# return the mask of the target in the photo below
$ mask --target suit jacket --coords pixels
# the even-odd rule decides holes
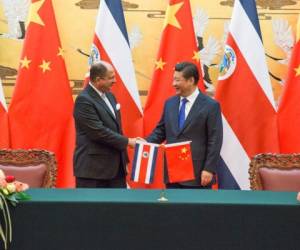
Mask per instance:
[[[116,100],[112,93],[107,93],[106,95],[114,109],[116,117],[113,114],[105,102],[93,88],[89,85],[80,93],[75,102],[74,115],[76,130],[76,146],[74,156],[74,174],[77,177],[107,180],[114,178],[117,174],[120,167],[124,169],[124,174],[126,171],[126,166],[128,159],[126,148],[128,143],[128,139],[122,135],[121,119],[119,110],[116,110]]]
[[[200,92],[195,101],[186,119],[182,129],[179,130],[178,121],[180,98],[179,96],[174,96],[166,101],[161,119],[156,127],[147,139],[147,141],[155,143],[161,143],[166,140],[166,143],[173,143],[191,140],[191,147],[193,164],[195,176],[195,180],[181,183],[185,185],[200,185],[201,177],[201,171],[204,169],[215,174],[217,165],[219,160],[223,134],[220,106],[218,102]],[[168,182],[168,178],[166,174],[166,182]]]

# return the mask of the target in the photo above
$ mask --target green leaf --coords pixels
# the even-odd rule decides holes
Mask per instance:
[[[31,196],[24,192],[17,192],[19,193],[15,193],[15,198],[18,200],[24,200],[22,201],[26,200],[30,200],[31,198]]]
[[[17,206],[15,205],[19,202],[18,201],[16,198],[15,193],[13,194],[8,195],[10,196],[6,196],[6,199],[10,201],[10,202],[13,206]]]

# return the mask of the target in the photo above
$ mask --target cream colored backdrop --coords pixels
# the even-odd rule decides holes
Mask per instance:
[[[99,0],[53,0],[54,8],[62,45],[65,51],[65,59],[71,87],[75,98],[82,87],[82,81],[88,68],[87,57],[92,42]],[[130,37],[137,80],[142,103],[145,104],[147,94],[151,81],[152,71],[160,40],[164,15],[168,0],[131,0],[122,2],[124,9],[128,32]],[[275,96],[277,100],[283,86],[287,68],[287,63],[293,42],[298,14],[300,9],[300,4],[298,0],[257,0],[257,4],[263,39],[267,56],[267,60],[270,72],[275,77],[271,77]],[[192,10],[198,30],[198,35],[203,37],[204,49],[210,56],[203,59],[209,67],[209,75],[212,81],[211,88],[215,87],[218,73],[217,65],[221,59],[224,40],[224,28],[230,19],[232,10],[233,0],[191,0]],[[9,103],[13,92],[23,40],[15,38],[7,38],[5,34],[9,32],[7,13],[3,10],[5,0],[0,0],[0,33],[5,35],[0,36],[0,74],[4,87],[7,103]]]

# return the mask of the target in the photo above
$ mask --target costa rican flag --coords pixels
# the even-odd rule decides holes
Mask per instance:
[[[250,189],[248,169],[251,157],[259,153],[270,152],[278,152],[279,150],[275,102],[273,96],[271,83],[268,72],[258,18],[255,0],[236,0],[234,5],[232,19],[230,25],[224,57],[220,67],[220,75],[215,97],[220,102],[223,115],[223,145],[221,150],[222,164],[218,171],[219,188],[230,189]]]
[[[142,135],[143,129],[142,127],[143,123],[143,113],[138,90],[134,69],[130,47],[125,21],[122,5],[120,0],[101,0],[97,17],[95,31],[89,64],[102,60],[110,62],[114,66],[116,73],[116,77],[117,83],[112,87],[112,91],[115,95],[122,108],[121,113],[126,114],[126,118],[123,114],[122,118],[123,132],[129,137],[134,137]]]
[[[159,145],[145,142],[137,142],[135,147],[134,158],[132,167],[131,180],[135,182],[146,183],[144,184],[149,184],[153,182],[156,163]]]
[[[9,133],[8,118],[6,101],[5,100],[4,92],[3,91],[1,77],[0,80],[0,148],[10,148]]]

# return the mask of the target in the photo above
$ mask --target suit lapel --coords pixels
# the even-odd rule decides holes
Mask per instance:
[[[171,102],[170,109],[170,113],[169,111],[170,117],[170,125],[171,123],[173,127],[174,125],[175,131],[179,132],[178,120],[179,112],[180,97],[178,96]]]
[[[106,95],[113,108],[115,115],[115,116],[110,112],[113,117],[118,123],[119,126],[120,124],[120,115],[118,110],[116,110],[116,104],[115,100],[112,95],[113,94],[109,93]]]
[[[113,114],[110,109],[105,102],[93,88],[89,85],[88,84],[87,89],[88,93],[91,95],[94,100],[102,106],[115,122],[119,125],[118,121],[117,121],[115,116]],[[114,100],[112,103],[111,98],[112,100],[111,96],[109,99],[108,95],[107,96],[111,104],[114,109],[116,115],[115,106],[114,108]]]
[[[200,91],[189,113],[185,120],[184,124],[180,132],[182,132],[192,120],[197,114],[203,105],[204,98],[203,100],[202,95],[203,95]]]

